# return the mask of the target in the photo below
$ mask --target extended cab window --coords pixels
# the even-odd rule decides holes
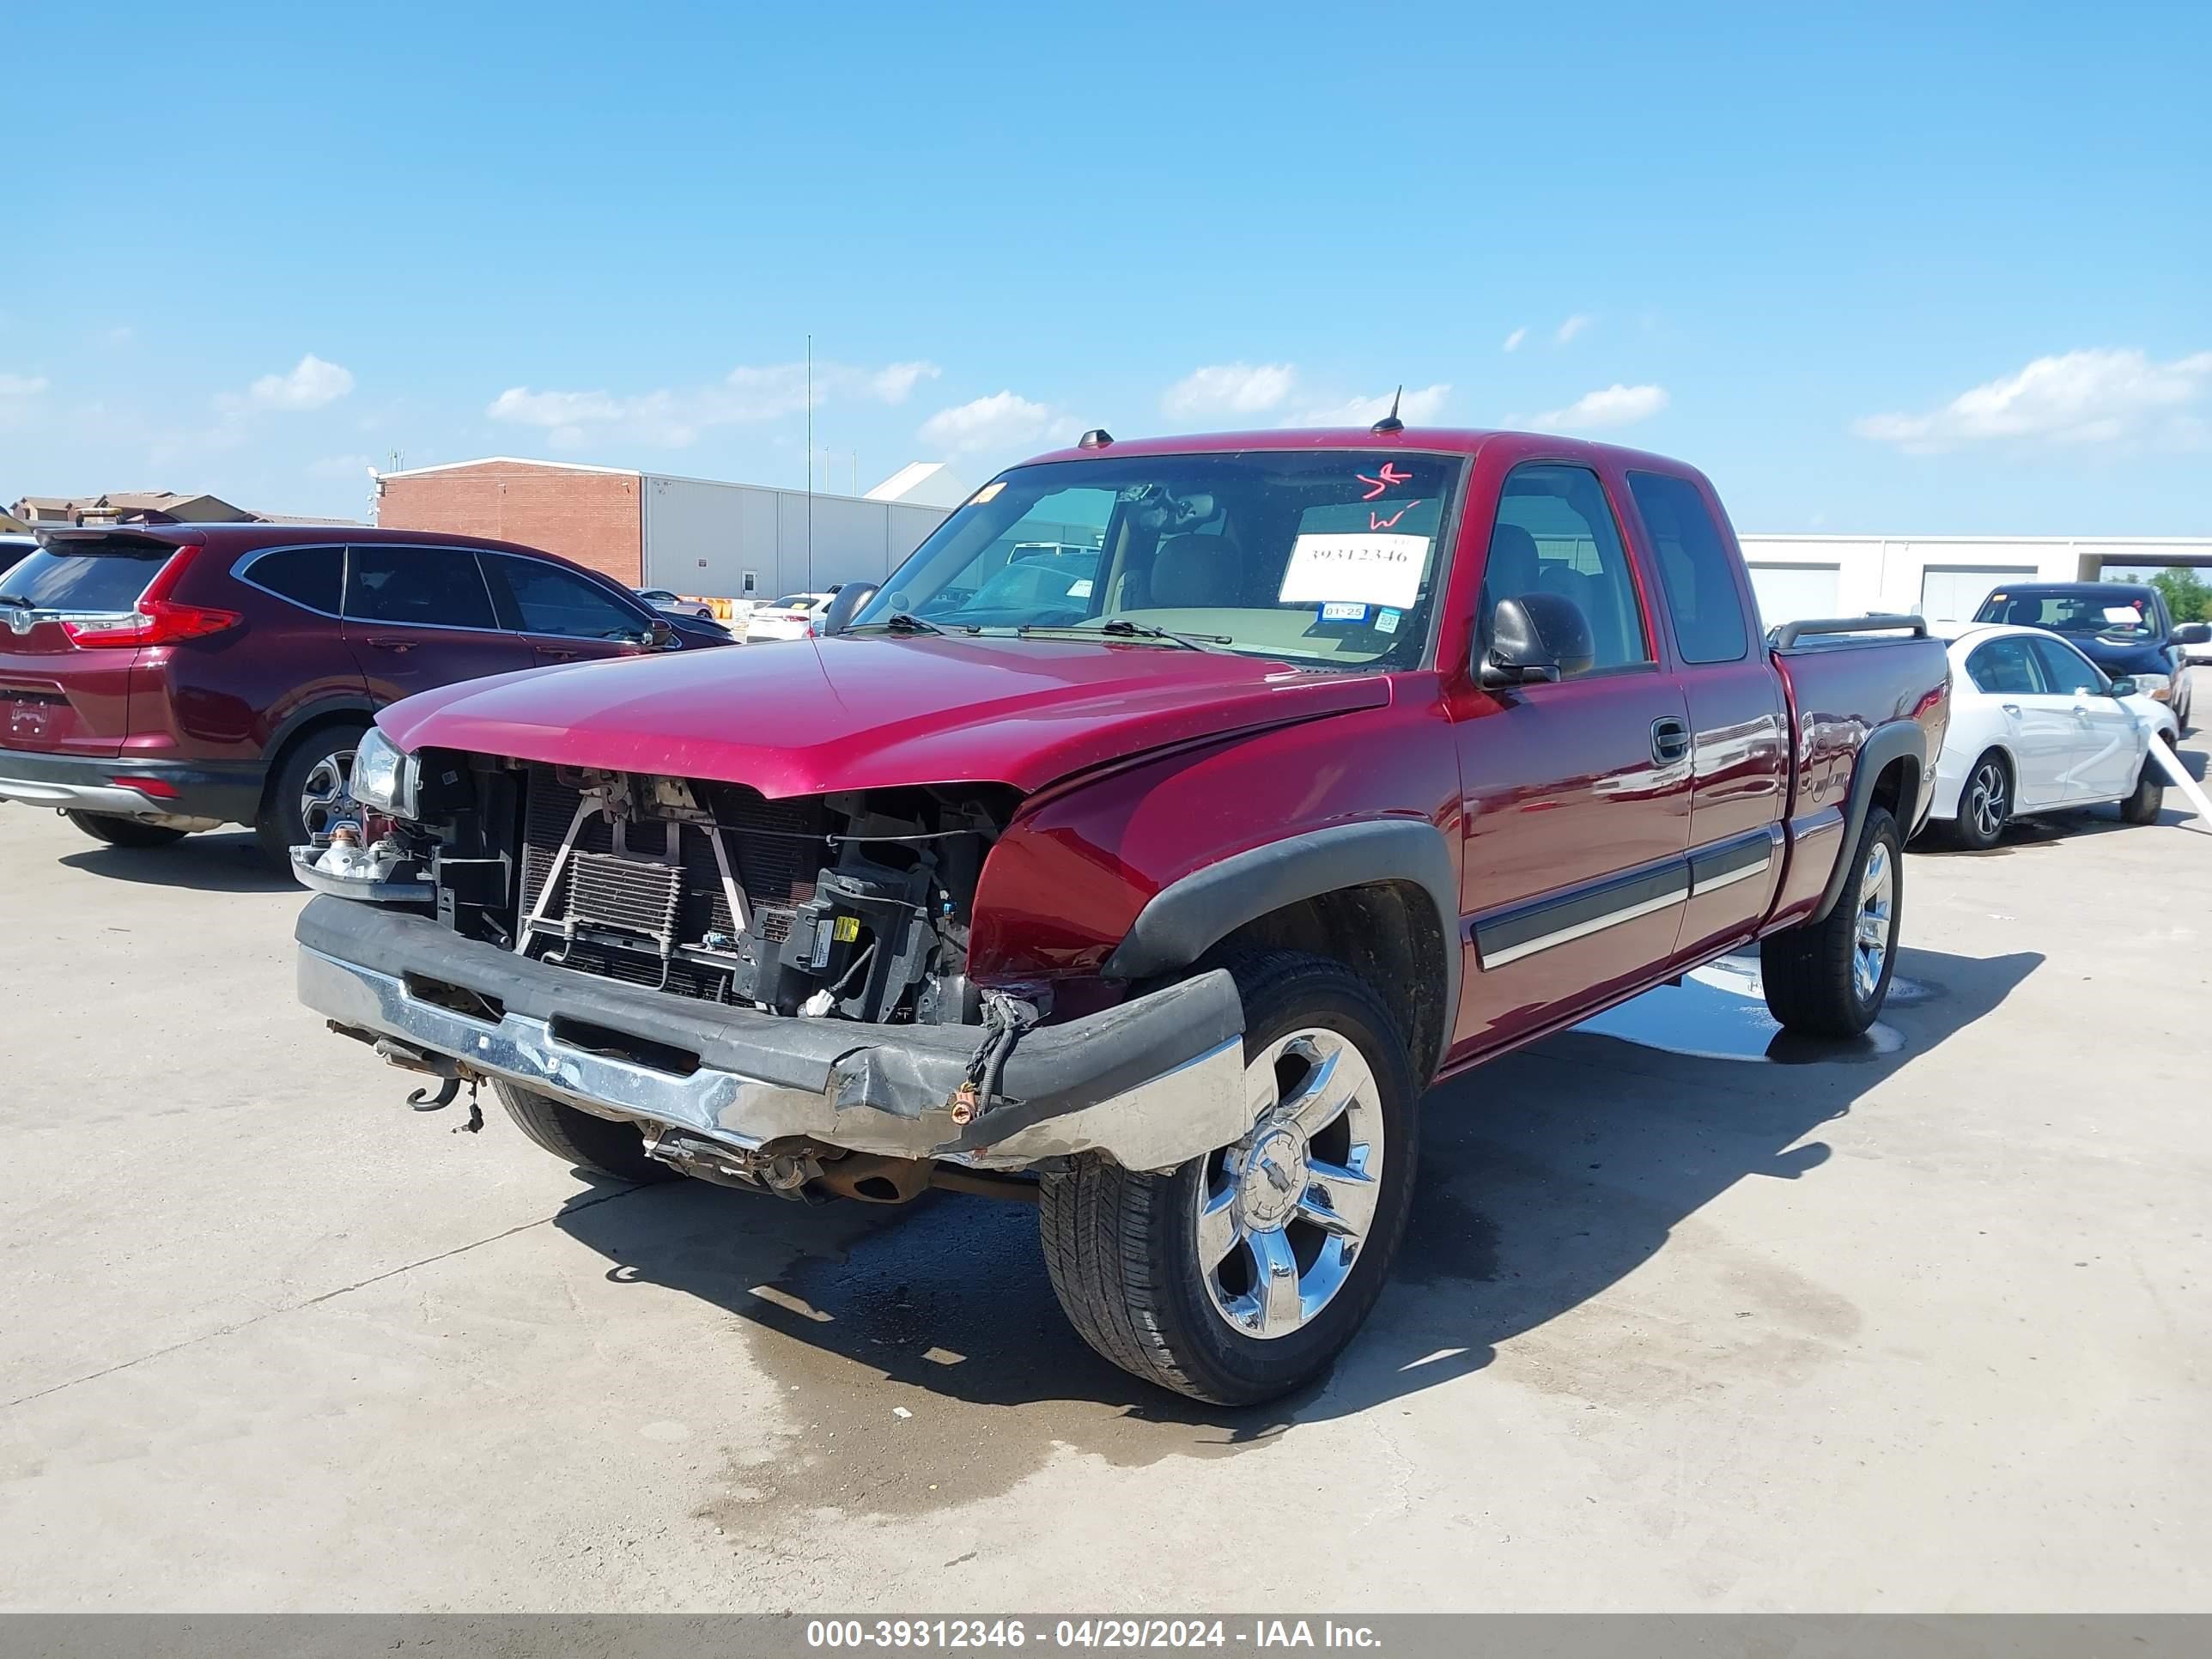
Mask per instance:
[[[344,567],[343,550],[336,546],[279,550],[257,557],[243,573],[247,581],[312,611],[331,616],[339,614]]]
[[[644,619],[587,580],[569,571],[536,561],[510,556],[485,556],[496,585],[505,587],[507,602],[502,605],[506,624],[525,634],[575,638],[617,639],[635,637],[648,625]]]
[[[399,544],[362,544],[352,549],[344,611],[347,619],[401,625],[495,629],[497,625],[488,592],[472,550]]]
[[[1627,475],[1630,489],[1651,540],[1680,659],[1690,665],[1741,661],[1749,650],[1750,634],[1735,578],[1736,560],[1700,490],[1687,479],[1633,471]]]
[[[1504,484],[1482,584],[1480,625],[1486,641],[1498,602],[1538,591],[1564,595],[1575,602],[1589,622],[1595,649],[1590,673],[1654,662],[1632,570],[1601,481],[1586,467],[1534,462],[1514,469]]]

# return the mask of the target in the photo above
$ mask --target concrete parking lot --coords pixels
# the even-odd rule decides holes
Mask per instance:
[[[1742,966],[1722,968],[1435,1093],[1413,1237],[1376,1318],[1325,1386],[1268,1411],[1219,1413],[1149,1392],[1083,1348],[1054,1304],[1025,1208],[948,1195],[907,1211],[788,1206],[715,1188],[592,1185],[526,1143],[495,1109],[480,1134],[402,1103],[411,1081],[323,1030],[292,999],[289,924],[302,896],[261,872],[244,834],[200,836],[155,854],[97,848],[52,815],[0,806],[0,1606],[15,1609],[2189,1609],[2212,1596],[2212,1148],[2203,1083],[2212,947],[2212,838],[2170,800],[2164,824],[2125,830],[2109,809],[2013,833],[1992,854],[1911,857],[1899,994],[1873,1040],[1843,1050],[1776,1047]]]

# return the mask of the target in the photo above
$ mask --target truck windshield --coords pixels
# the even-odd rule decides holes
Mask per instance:
[[[984,487],[925,541],[854,620],[853,631],[888,625],[902,614],[951,631],[1012,637],[1085,635],[1169,648],[1191,643],[1317,666],[1411,666],[1419,659],[1443,570],[1437,550],[1457,497],[1465,460],[1451,456],[1350,450],[1131,457],[1038,464],[1012,470]]]
[[[2100,590],[2058,592],[2012,589],[1992,592],[1974,617],[1976,622],[2022,624],[2072,635],[2100,635],[2117,639],[2146,639],[2154,633],[2149,620],[2150,598],[2144,590],[2112,586]]]

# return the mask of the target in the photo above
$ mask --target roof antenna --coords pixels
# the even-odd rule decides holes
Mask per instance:
[[[1394,394],[1393,401],[1389,412],[1374,423],[1370,429],[1376,435],[1401,433],[1405,428],[1405,424],[1399,416],[1399,406],[1403,387],[1401,384]]]

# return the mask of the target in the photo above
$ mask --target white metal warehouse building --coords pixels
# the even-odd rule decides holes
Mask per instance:
[[[2167,566],[2212,566],[2212,538],[1891,537],[1838,535],[1742,535],[1739,537],[1767,624],[1814,617],[1863,615],[1872,612],[1921,614],[1932,622],[1968,620],[1991,590],[2008,582],[2099,580],[2106,571],[2148,571]]]

